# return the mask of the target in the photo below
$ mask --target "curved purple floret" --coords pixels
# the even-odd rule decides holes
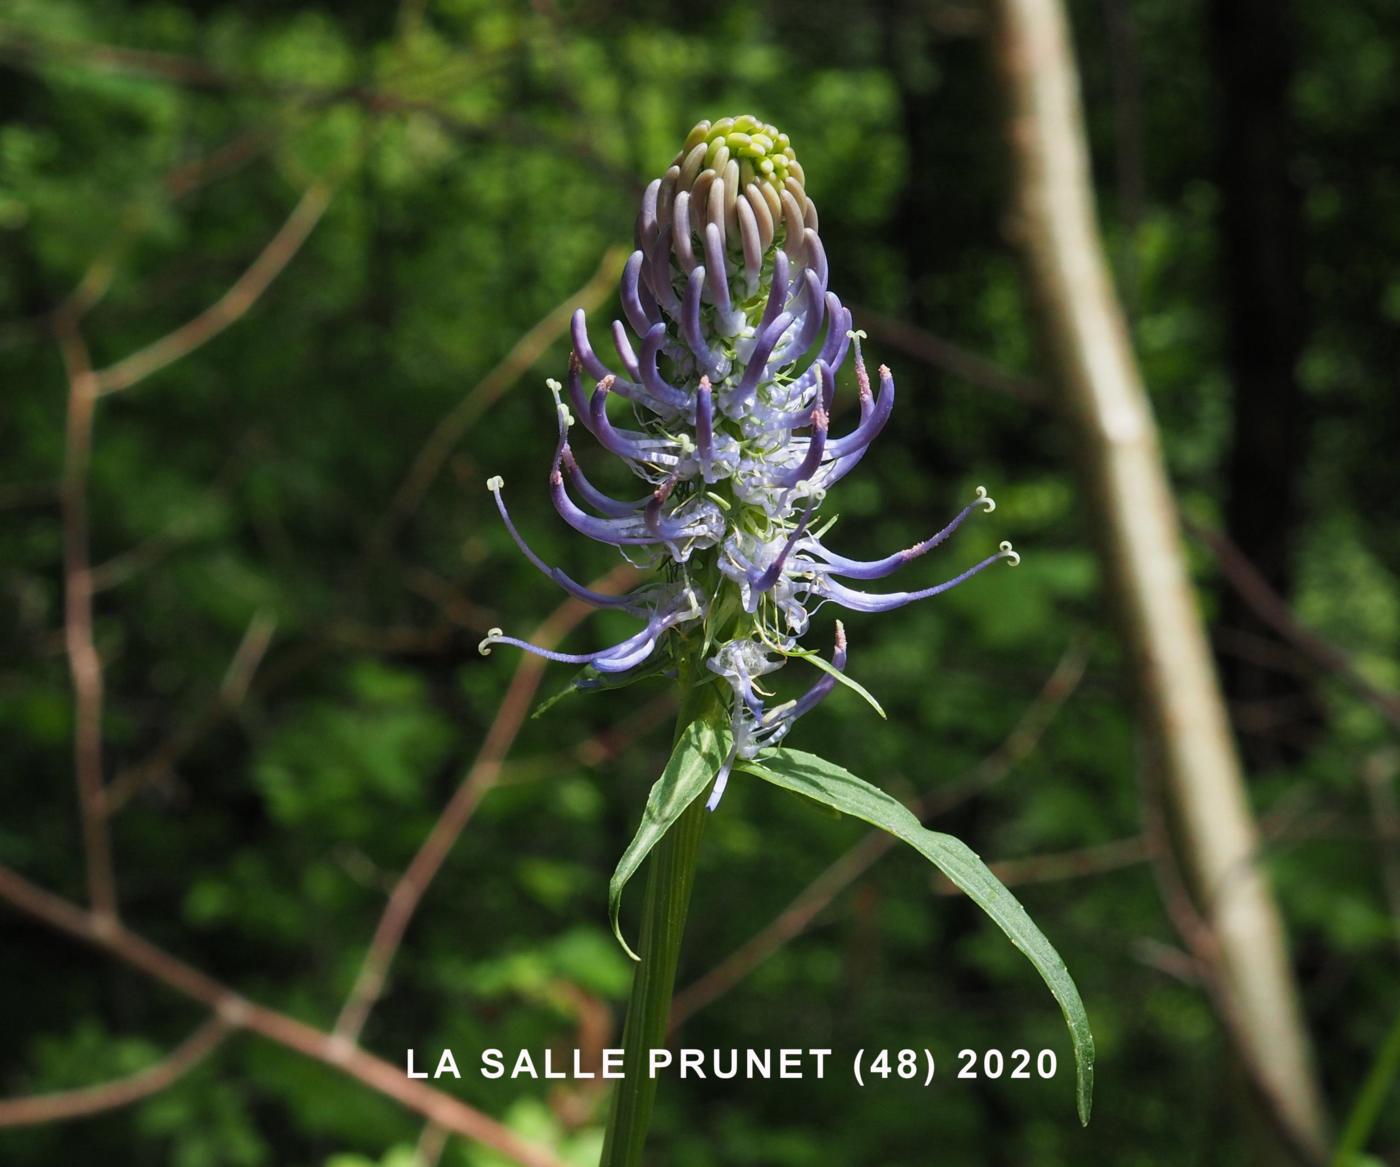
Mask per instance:
[[[827,444],[828,458],[839,459],[867,448],[883,429],[892,412],[894,397],[894,379],[886,366],[880,366],[880,392],[869,412],[862,417],[855,430],[843,437],[829,440]],[[867,399],[863,395],[862,404]]]
[[[620,283],[620,300],[629,325],[636,335],[644,335],[660,318],[653,310],[653,305],[643,298],[641,273],[645,257],[643,252],[639,250],[632,253],[625,265]]]
[[[1020,559],[1008,543],[1004,543],[1002,550],[947,581],[922,590],[890,593],[869,593],[851,589],[826,577],[820,577],[812,583],[812,592],[851,610],[870,613],[886,612],[945,592],[1004,559],[1014,563]]]
[[[978,487],[979,497],[964,507],[947,525],[934,535],[908,548],[877,560],[855,560],[836,554],[818,543],[813,543],[811,552],[819,556],[822,565],[832,573],[854,579],[869,580],[885,577],[944,542],[975,510],[982,509],[989,511],[995,509],[995,503],[986,493],[984,488]]]
[[[632,597],[624,595],[609,595],[592,590],[574,580],[561,569],[547,564],[526,542],[509,515],[502,495],[503,481],[498,475],[488,483],[502,521],[513,540],[530,563],[572,596],[600,607],[633,608],[635,604]]]

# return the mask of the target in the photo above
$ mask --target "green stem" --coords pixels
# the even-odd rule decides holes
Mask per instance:
[[[650,858],[639,944],[640,961],[635,973],[623,1036],[623,1074],[614,1097],[599,1167],[640,1167],[656,1092],[656,1080],[650,1076],[650,1050],[665,1047],[674,985],[701,837],[708,818],[703,798],[697,797],[655,847]],[[688,690],[677,723],[676,741],[692,722],[724,716],[717,686],[706,682]]]
[[[1365,1146],[1383,1109],[1387,1094],[1400,1072],[1400,1016],[1397,1017],[1376,1058],[1346,1123],[1332,1162],[1334,1167],[1348,1167],[1357,1160]]]

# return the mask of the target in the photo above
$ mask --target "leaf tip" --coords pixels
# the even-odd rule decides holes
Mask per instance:
[[[1087,1127],[1090,1121],[1093,1102],[1094,1074],[1092,1037],[1090,1035],[1088,1048],[1079,1062],[1078,1070],[1076,1100],[1078,1116],[1082,1127]]]
[[[613,936],[630,960],[636,963],[640,963],[640,957],[627,943],[623,936],[617,914],[613,912],[611,920]]]

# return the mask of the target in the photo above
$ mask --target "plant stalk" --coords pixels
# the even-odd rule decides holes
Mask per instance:
[[[696,798],[651,852],[639,942],[640,961],[635,973],[623,1034],[623,1076],[614,1095],[599,1167],[639,1167],[641,1163],[656,1092],[656,1081],[650,1074],[651,1050],[665,1047],[675,980],[701,838],[708,818],[703,795]],[[677,721],[676,741],[692,722],[724,717],[717,685],[707,682],[688,688]]]

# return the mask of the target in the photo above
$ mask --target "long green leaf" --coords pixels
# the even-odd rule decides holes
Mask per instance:
[[[705,790],[718,773],[732,743],[727,726],[695,720],[683,731],[663,772],[650,791],[639,828],[617,865],[609,886],[609,910],[613,931],[619,943],[634,961],[640,959],[622,937],[619,919],[621,896],[627,883],[651,850],[692,802]]]
[[[1094,1047],[1085,1007],[1062,959],[1015,898],[972,850],[955,837],[926,829],[908,809],[890,795],[822,758],[797,750],[781,749],[763,754],[758,763],[745,763],[740,767],[771,783],[802,795],[885,830],[918,850],[985,912],[1037,969],[1062,1009],[1069,1030],[1077,1065],[1077,1106],[1081,1123],[1088,1124],[1092,1104]]]

